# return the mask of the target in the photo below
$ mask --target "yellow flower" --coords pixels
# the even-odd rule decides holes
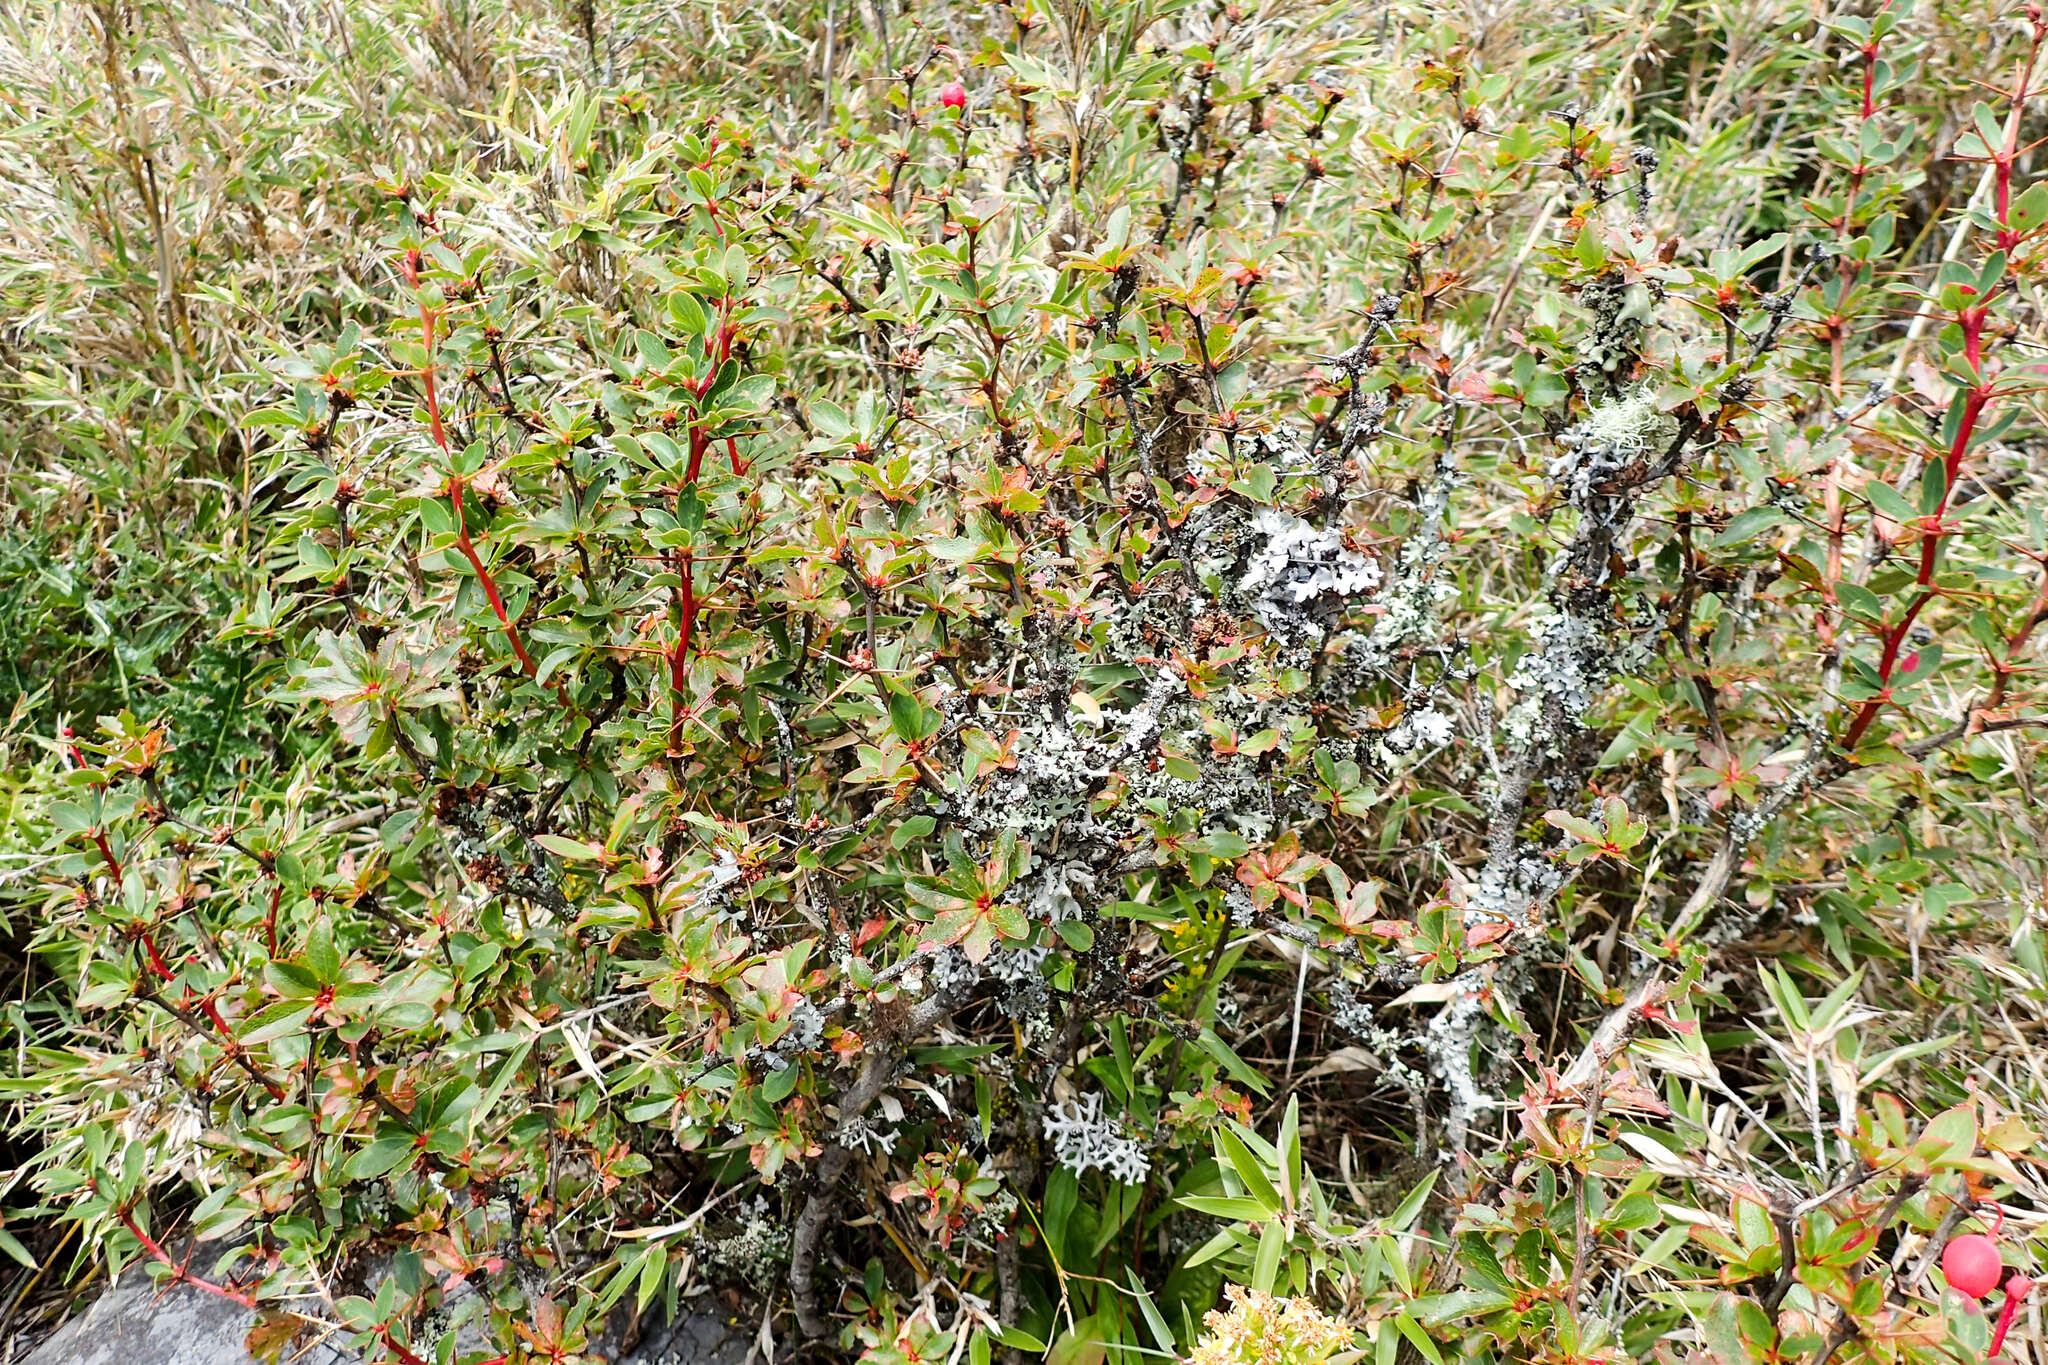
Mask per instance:
[[[1353,1332],[1344,1322],[1326,1316],[1308,1298],[1277,1299],[1268,1294],[1232,1284],[1225,1287],[1230,1309],[1209,1312],[1204,1321],[1205,1334],[1191,1354],[1189,1365],[1318,1365],[1351,1343]]]

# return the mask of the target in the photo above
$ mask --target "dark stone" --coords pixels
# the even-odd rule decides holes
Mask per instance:
[[[69,1321],[25,1359],[24,1365],[251,1365],[244,1342],[257,1315],[230,1301],[183,1285],[161,1290],[136,1271],[100,1297],[87,1312]],[[359,1357],[324,1344],[295,1357],[297,1365],[355,1365]]]
[[[237,1304],[184,1285],[160,1290],[138,1271],[131,1271],[84,1313],[62,1326],[23,1361],[21,1365],[252,1365],[244,1342],[257,1315]],[[727,1325],[722,1316],[685,1311],[674,1325],[649,1328],[635,1350],[618,1359],[617,1365],[744,1365],[753,1341],[747,1328]],[[282,1359],[296,1365],[359,1365],[360,1356],[324,1342],[309,1349],[287,1346]],[[470,1358],[479,1353],[479,1343],[463,1332],[462,1353]]]
[[[729,1325],[722,1315],[689,1311],[686,1307],[675,1323],[665,1328],[649,1328],[635,1350],[621,1358],[618,1365],[744,1365],[753,1344],[753,1334],[743,1326]]]

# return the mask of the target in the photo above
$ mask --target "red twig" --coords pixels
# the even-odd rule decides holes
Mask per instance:
[[[144,948],[150,969],[159,979],[167,981],[174,979],[175,974],[165,962],[155,944],[152,935],[147,928],[139,928],[138,937]]]
[[[496,581],[479,554],[466,527],[465,499],[467,478],[450,471],[445,490],[451,504],[456,530],[456,546],[475,574],[493,612],[502,627],[523,671],[530,677],[537,675],[537,666],[529,654],[515,622],[509,617]],[[452,454],[441,413],[436,378],[436,313],[422,300],[418,306],[425,353],[420,371],[432,437],[444,456]],[[417,249],[408,250],[401,259],[401,270],[409,285],[417,291],[422,257]]]
[[[278,953],[277,930],[277,921],[281,900],[282,888],[281,881],[273,873],[271,877],[272,882],[269,901],[263,924],[268,955],[274,960]]]
[[[118,887],[124,878],[124,870],[122,864],[113,852],[105,831],[96,829],[91,836],[106,865],[112,879]]]
[[[396,1340],[388,1324],[380,1329],[380,1334],[386,1347],[397,1355],[404,1365],[428,1365],[430,1364]]]
[[[1934,584],[1940,541],[1948,534],[1942,523],[1977,426],[1992,394],[1989,385],[1983,381],[1981,340],[1988,313],[1987,303],[1958,311],[1957,320],[1964,332],[1966,357],[1978,381],[1965,395],[1961,419],[1944,461],[1946,480],[1941,500],[1934,512],[1922,518],[1920,557],[1916,581],[1919,593],[1900,621],[1884,630],[1879,666],[1879,694],[1863,702],[1843,739],[1844,747],[1853,751],[1874,720],[1891,700],[1890,685],[1899,661],[1901,649],[1918,615],[1938,594]]]
[[[388,1325],[379,1329],[382,1340],[385,1346],[396,1355],[403,1365],[431,1365],[427,1361],[396,1340]],[[475,1365],[506,1365],[507,1355],[501,1354],[497,1356],[473,1364]]]
[[[213,996],[207,995],[199,998],[198,1003],[202,1011],[231,1045],[236,1044],[231,1030],[220,1012]]]
[[[687,714],[688,664],[699,607],[693,585],[693,556],[687,549],[676,552],[675,566],[679,579],[676,594],[679,616],[677,639],[669,655],[671,717],[667,748],[672,759],[680,755]]]
[[[537,675],[537,666],[528,653],[516,624],[509,617],[494,577],[483,562],[467,530],[464,504],[467,482],[463,476],[450,474],[447,487],[456,523],[456,546],[470,565],[494,614],[500,623],[523,671],[530,677]]]
[[[250,1293],[227,1286],[220,1285],[191,1274],[186,1264],[176,1260],[154,1239],[140,1227],[129,1209],[116,1207],[114,1212],[121,1223],[155,1261],[170,1268],[172,1282],[185,1284],[253,1310],[257,1307],[256,1301]]]
[[[2032,41],[2027,58],[2021,66],[2001,146],[1992,156],[1995,175],[1995,206],[1998,228],[1996,240],[2000,250],[2010,252],[2020,239],[2020,232],[2008,226],[2013,170],[2019,152],[2018,137],[2031,77],[2044,37],[2048,37],[2048,25],[2044,25],[2037,9],[2029,12],[2033,20]]]
[[[1920,562],[1915,582],[1920,591],[1902,619],[1884,631],[1879,669],[1880,693],[1861,704],[1844,738],[1844,746],[1853,750],[1890,699],[1890,685],[1904,641],[1918,615],[1935,598],[1934,577],[1940,542],[1948,533],[1941,523],[1975,432],[1992,397],[1992,386],[1984,374],[1984,334],[1989,314],[1990,295],[1978,297],[1965,286],[1973,302],[1957,310],[1954,319],[1963,333],[1964,357],[1974,379],[1964,398],[1960,421],[1945,458],[1946,486],[1937,511],[1922,519]],[[2009,225],[2012,176],[2019,152],[2019,130],[2031,89],[2031,78],[2048,32],[2048,25],[2038,4],[2029,4],[2026,12],[2032,28],[2031,46],[2019,69],[2001,145],[1985,151],[1994,171],[1996,240],[1999,251],[2011,252],[2023,235]],[[1994,659],[1993,704],[2002,699],[2011,663],[2032,628],[2031,619],[2008,642],[2005,660]],[[1874,45],[1863,48],[1866,66],[1865,118],[1870,117],[1870,86],[1875,60]]]
[[[678,762],[688,715],[688,663],[701,603],[694,592],[693,573],[694,555],[689,549],[672,552],[671,564],[679,579],[675,592],[678,617],[677,639],[668,654],[671,715],[667,747],[671,762]],[[714,343],[707,347],[710,371],[687,386],[700,405],[716,382],[719,372],[730,357],[737,338],[737,327],[731,319],[733,300],[725,297],[719,301],[719,321]],[[701,474],[703,460],[712,440],[708,424],[700,411],[692,416],[688,430],[688,459],[684,475],[685,490],[694,487]],[[745,466],[737,449],[736,437],[728,436],[723,439],[734,475],[743,474]]]
[[[159,978],[166,981],[172,980],[175,974],[165,962],[157,948],[150,930],[146,927],[138,925],[134,931],[145,950],[149,968]],[[124,867],[112,849],[110,841],[104,830],[95,829],[90,836],[105,864],[117,891],[124,879]]]

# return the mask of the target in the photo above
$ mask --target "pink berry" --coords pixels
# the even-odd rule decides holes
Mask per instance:
[[[940,92],[941,104],[948,108],[963,109],[967,102],[967,92],[962,82],[954,81],[945,85]]]
[[[1988,1236],[1981,1234],[1967,1234],[1950,1239],[1942,1253],[1942,1268],[1950,1287],[1973,1299],[1981,1299],[1997,1287],[2003,1274],[2002,1260],[1996,1243]]]

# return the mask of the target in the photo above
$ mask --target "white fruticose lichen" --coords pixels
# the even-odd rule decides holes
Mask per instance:
[[[1500,1102],[1481,1092],[1473,1069],[1472,1050],[1484,1014],[1483,981],[1478,972],[1467,971],[1452,980],[1453,996],[1427,1026],[1426,1041],[1432,1067],[1449,1094],[1448,1141],[1443,1156],[1464,1152],[1473,1119],[1484,1110],[1498,1107]]]
[[[1041,978],[1044,962],[1051,956],[1051,946],[1042,944],[1034,946],[1000,948],[985,961],[983,970],[992,978],[1011,985],[1036,981]]]
[[[808,1000],[803,1000],[791,1011],[788,1028],[773,1045],[761,1050],[761,1059],[770,1071],[782,1071],[801,1055],[813,1052],[822,1045],[826,1016]]]
[[[1402,650],[1440,646],[1444,634],[1436,612],[1440,604],[1456,596],[1457,588],[1451,576],[1436,571],[1450,549],[1442,533],[1452,494],[1462,479],[1447,453],[1428,482],[1419,490],[1416,501],[1417,523],[1396,552],[1391,579],[1374,600],[1380,614],[1358,652],[1361,665],[1381,669],[1393,662]]]
[[[1250,556],[1236,586],[1260,622],[1279,639],[1322,638],[1329,620],[1342,609],[1345,599],[1377,588],[1382,577],[1375,561],[1346,547],[1339,528],[1320,528],[1281,509],[1265,508],[1258,513],[1254,527],[1263,540]]]
[[[1103,1114],[1103,1096],[1098,1092],[1052,1105],[1044,1120],[1045,1136],[1052,1142],[1056,1159],[1077,1176],[1098,1167],[1113,1179],[1126,1184],[1142,1184],[1149,1172],[1150,1160],[1140,1143]]]
[[[865,1116],[850,1116],[842,1121],[835,1134],[835,1140],[843,1146],[869,1154],[878,1152],[885,1155],[892,1154],[900,1137],[899,1129],[879,1125]]]
[[[691,1246],[701,1266],[715,1279],[737,1280],[764,1290],[778,1282],[790,1258],[792,1237],[791,1229],[764,1197],[757,1197],[740,1208],[736,1227],[726,1236],[699,1235]]]
[[[949,946],[932,955],[928,973],[929,987],[932,993],[959,996],[971,989],[981,975],[980,968],[959,948]]]
[[[1026,906],[1026,913],[1036,922],[1055,924],[1081,917],[1086,908],[1076,891],[1092,900],[1096,887],[1096,878],[1085,865],[1078,863],[1048,863],[1036,880],[1036,888]]]
[[[1456,729],[1456,718],[1427,704],[1406,711],[1397,723],[1380,738],[1384,754],[1399,755],[1435,748],[1449,743]]]
[[[1572,506],[1596,514],[1614,496],[1602,488],[1633,465],[1669,443],[1676,433],[1676,420],[1656,407],[1646,389],[1637,388],[1609,401],[1595,405],[1581,421],[1558,436],[1560,451],[1546,470]]]
[[[1657,296],[1647,282],[1626,280],[1617,271],[1584,287],[1578,302],[1591,314],[1595,325],[1580,347],[1581,366],[1597,369],[1610,376],[1625,376],[1639,356],[1645,331],[1654,317]]]

